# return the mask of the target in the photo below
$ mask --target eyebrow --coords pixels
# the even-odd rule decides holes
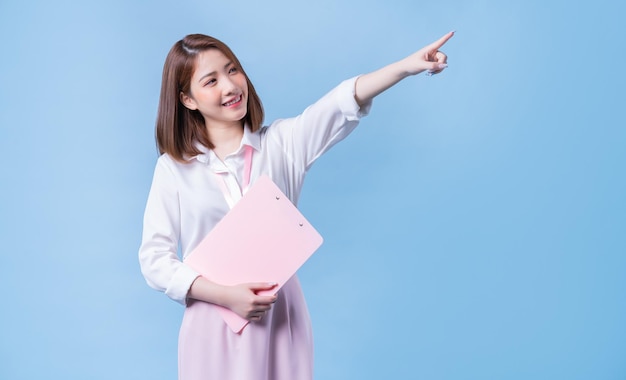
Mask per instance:
[[[206,74],[201,77],[198,81],[198,82],[202,82],[204,79],[204,78],[215,75],[216,73],[216,71],[212,71],[212,72]],[[224,69],[228,68],[229,66],[233,64],[233,61],[229,61],[225,66],[224,64]]]

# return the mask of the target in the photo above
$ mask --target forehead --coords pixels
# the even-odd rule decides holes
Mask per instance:
[[[217,49],[214,48],[203,51],[197,55],[195,62],[195,66],[194,71],[193,78],[199,78],[210,73],[215,72],[219,72],[223,70],[231,61],[224,53]]]

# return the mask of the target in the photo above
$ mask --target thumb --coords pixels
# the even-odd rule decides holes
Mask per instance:
[[[442,72],[446,67],[447,69],[448,65],[444,63],[440,63],[434,62],[430,64],[431,68],[427,69],[426,74],[427,76],[431,76],[435,74]]]
[[[265,290],[269,290],[277,286],[278,284],[274,282],[254,282],[256,283],[252,283],[248,284],[249,289],[250,289],[254,291]]]
[[[449,66],[445,63],[443,63],[433,62],[431,66],[433,66],[428,70],[433,71],[440,71],[448,67]]]

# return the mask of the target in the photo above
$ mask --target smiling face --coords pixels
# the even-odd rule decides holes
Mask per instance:
[[[208,49],[198,54],[195,63],[195,69],[191,79],[189,93],[180,93],[180,100],[186,107],[192,110],[198,110],[204,117],[206,128],[242,127],[243,119],[247,115],[248,88],[247,79],[240,69],[218,49]]]

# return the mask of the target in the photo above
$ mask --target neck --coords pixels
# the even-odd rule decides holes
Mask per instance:
[[[234,124],[224,125],[207,125],[207,130],[210,141],[214,146],[213,150],[220,159],[222,159],[231,153],[235,152],[240,146],[243,135],[243,127],[242,123],[238,122]]]

